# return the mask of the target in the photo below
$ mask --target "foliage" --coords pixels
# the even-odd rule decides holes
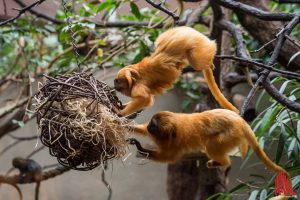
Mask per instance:
[[[78,6],[76,12],[68,12],[68,15],[71,19],[72,26],[77,45],[83,43],[91,38],[97,39],[98,47],[98,52],[103,52],[104,56],[100,53],[85,61],[84,63],[88,68],[95,69],[102,66],[97,65],[103,60],[107,61],[112,60],[112,64],[118,66],[123,66],[128,63],[133,63],[137,62],[148,55],[155,39],[160,33],[159,29],[145,28],[134,26],[126,28],[121,32],[117,30],[102,29],[101,27],[96,27],[95,24],[88,19],[99,15],[105,13],[102,18],[106,21],[116,18],[120,21],[137,21],[150,20],[154,23],[161,21],[161,17],[157,16],[158,11],[149,8],[139,9],[135,3],[130,1],[126,1],[108,0],[101,4],[97,5],[80,1],[74,1],[73,4]],[[0,28],[0,61],[3,65],[0,69],[0,77],[17,74],[21,72],[23,68],[21,60],[27,59],[29,62],[29,71],[34,72],[39,71],[57,73],[62,73],[68,70],[76,68],[76,63],[74,55],[72,51],[65,52],[71,45],[72,39],[67,24],[57,25],[36,19],[35,17],[27,17],[22,19],[19,19],[8,25]],[[129,42],[134,39],[139,39],[139,42],[126,49],[126,54],[122,52],[113,58],[106,60],[110,55],[114,47],[121,46]],[[121,6],[125,6],[130,5],[131,9],[130,13],[115,15],[116,10]],[[63,10],[58,9],[56,15],[57,20],[66,20]],[[80,60],[83,61],[89,49],[80,49]],[[55,56],[63,53],[53,65],[49,66]],[[14,63],[18,56],[21,58],[18,62]],[[71,11],[73,6],[67,6]],[[24,51],[21,55],[17,52]]]

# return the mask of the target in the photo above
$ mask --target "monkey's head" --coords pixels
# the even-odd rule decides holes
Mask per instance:
[[[132,68],[130,67],[132,66],[127,66],[123,68],[118,72],[117,76],[114,81],[114,88],[118,91],[127,96],[131,96],[131,91],[134,85],[139,77],[138,71]]]
[[[176,138],[176,127],[173,121],[172,120],[172,114],[171,112],[163,111],[164,112],[159,112],[154,115],[149,123],[147,127],[148,132],[150,133],[152,137],[156,139],[157,141],[164,142],[168,141],[168,145],[172,139]]]

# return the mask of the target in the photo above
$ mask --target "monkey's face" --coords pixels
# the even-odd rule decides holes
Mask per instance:
[[[172,121],[172,114],[168,112],[159,112],[154,115],[148,125],[147,128],[148,131],[153,137],[162,142],[169,141],[173,138],[176,138],[176,127],[174,123]]]
[[[136,81],[138,77],[138,72],[135,70],[130,68],[130,66],[126,66],[118,72],[117,76],[114,81],[114,88],[118,91],[127,96],[131,96],[131,92],[132,88],[136,82]]]

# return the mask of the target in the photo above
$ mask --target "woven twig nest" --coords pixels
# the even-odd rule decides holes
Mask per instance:
[[[84,73],[78,73],[70,75],[59,75],[55,77],[51,77],[45,76],[47,80],[44,85],[39,87],[39,91],[35,97],[35,105],[37,116],[37,121],[40,131],[40,138],[43,144],[48,147],[51,155],[57,157],[59,163],[70,168],[80,170],[89,170],[98,166],[108,160],[121,157],[125,155],[127,148],[127,137],[130,130],[130,123],[127,119],[118,117],[116,113],[122,108],[122,104],[108,85],[95,79],[92,75],[88,75]]]

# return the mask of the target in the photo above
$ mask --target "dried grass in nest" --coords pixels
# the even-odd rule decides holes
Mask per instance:
[[[122,104],[113,92],[113,90],[104,83],[97,80],[91,75],[80,73],[70,75],[59,75],[55,77],[51,77],[45,76],[47,79],[46,83],[39,88],[39,92],[35,97],[35,105],[37,116],[37,121],[40,131],[40,137],[43,144],[48,147],[51,155],[56,156],[60,164],[73,169],[82,170],[90,170],[111,159],[120,158],[125,155],[128,143],[127,138],[130,131],[130,123],[127,119],[118,117],[116,113],[122,108]]]

